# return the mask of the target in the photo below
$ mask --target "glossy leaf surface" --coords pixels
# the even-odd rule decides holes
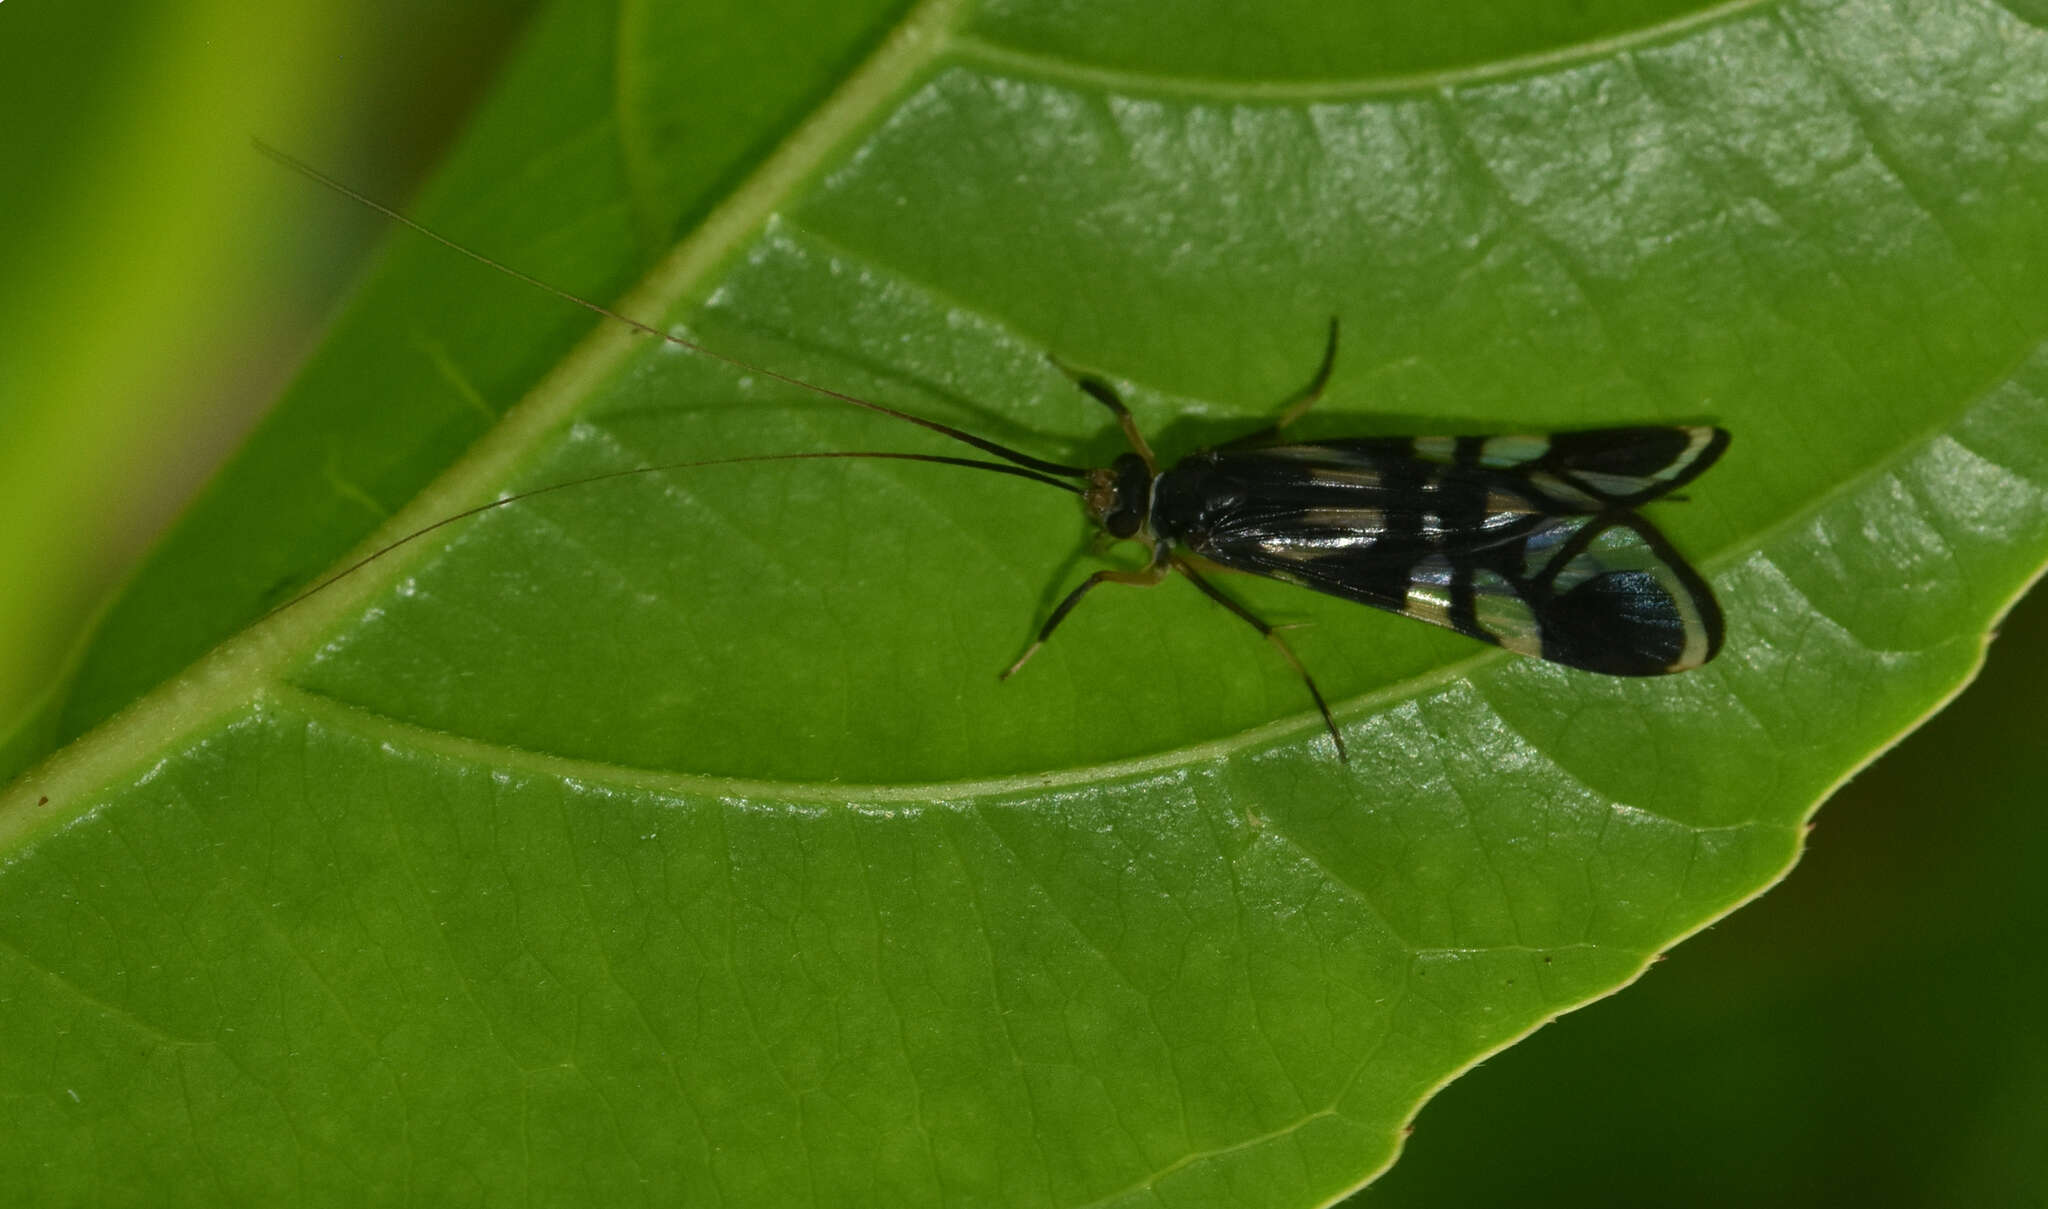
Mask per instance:
[[[1528,430],[1712,418],[1737,434],[1727,459],[1656,520],[1716,584],[1731,622],[1725,654],[1684,678],[1623,683],[1510,658],[1415,624],[1263,582],[1231,585],[1295,634],[1343,720],[1354,762],[1337,765],[1295,679],[1249,631],[1181,584],[1093,599],[1023,675],[994,679],[1084,560],[1074,502],[1029,484],[924,466],[791,463],[662,474],[500,509],[400,553],[205,654],[374,530],[391,536],[507,491],[629,465],[775,450],[936,446],[921,434],[625,333],[416,240],[401,239],[269,426],[138,579],[77,674],[63,718],[76,742],[7,798],[3,986],[20,1030],[50,1039],[9,1059],[11,1163],[52,1190],[211,1175],[232,1198],[466,1195],[899,1203],[1318,1203],[1379,1170],[1422,1098],[1475,1059],[1595,995],[1779,875],[1815,802],[1970,675],[1992,621],[2048,555],[2048,34],[1996,5],[1851,4],[1601,7],[1502,31],[1494,6],[1472,6],[1465,57],[1398,56],[1322,4],[1237,26],[1228,12],[1161,31],[1153,6],[930,3],[911,8],[764,4],[711,20],[694,4],[552,14],[419,212],[456,239],[744,358],[1067,459],[1107,459],[1118,443],[1046,354],[1114,377],[1169,457],[1251,426],[1311,370],[1330,314],[1346,323],[1339,369],[1306,434]]]

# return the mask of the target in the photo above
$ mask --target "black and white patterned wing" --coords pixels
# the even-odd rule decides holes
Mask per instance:
[[[1467,479],[1498,475],[1525,484],[1554,510],[1591,512],[1640,506],[1686,484],[1716,463],[1731,440],[1726,430],[1710,426],[1639,426],[1543,434],[1369,438],[1270,448],[1262,451],[1319,450],[1321,457],[1363,455],[1379,461],[1403,456],[1437,467],[1452,478]]]
[[[1727,441],[1719,429],[1618,429],[1541,438],[1386,438],[1200,453],[1161,477],[1155,521],[1193,552],[1211,561],[1431,622],[1525,655],[1612,675],[1657,675],[1695,668],[1713,657],[1723,641],[1722,614],[1707,584],[1629,504],[1666,493],[1702,471]]]

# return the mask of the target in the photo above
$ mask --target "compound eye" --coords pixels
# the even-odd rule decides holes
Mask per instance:
[[[1151,474],[1143,459],[1129,453],[1118,458],[1113,468],[1115,476],[1115,498],[1113,506],[1102,522],[1105,530],[1118,540],[1137,537],[1144,528],[1150,503]]]

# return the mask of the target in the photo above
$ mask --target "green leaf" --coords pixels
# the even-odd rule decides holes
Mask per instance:
[[[1065,458],[1107,458],[1118,442],[1045,354],[1112,375],[1169,456],[1248,427],[1311,371],[1328,316],[1344,318],[1345,349],[1310,433],[1523,430],[1712,417],[1737,434],[1729,457],[1657,520],[1715,583],[1731,619],[1727,651],[1704,671],[1660,682],[1615,682],[1480,650],[1454,636],[1268,583],[1241,590],[1294,636],[1337,706],[1355,758],[1340,766],[1286,666],[1186,585],[1101,594],[1012,682],[994,679],[1081,564],[1081,518],[1032,485],[921,466],[815,463],[699,469],[556,493],[452,526],[242,633],[268,606],[361,547],[516,489],[644,463],[781,450],[933,446],[922,434],[634,336],[410,237],[399,240],[271,421],[112,610],[64,697],[61,750],[0,802],[0,998],[10,1005],[8,1179],[57,1199],[499,1198],[1054,1204],[1317,1204],[1381,1170],[1421,1100],[1480,1056],[1634,977],[1656,954],[1776,879],[1817,800],[1966,681],[1994,620],[2048,556],[2048,33],[1995,4],[1571,5],[1512,19],[1495,5],[1390,7],[1369,21],[1343,6],[921,5],[757,2],[738,12],[669,4],[553,11],[418,211],[455,239],[745,359]]]
[[[1832,798],[1796,877],[1769,897],[1680,949],[1637,988],[1568,1017],[1461,1079],[1425,1111],[1398,1167],[1356,1198],[1371,1209],[1451,1205],[1636,1206],[1649,1186],[1665,1209],[1707,1209],[1751,1201],[1760,1187],[1784,1209],[1945,1204],[2024,1205],[2041,1188],[2041,1163],[2031,1142],[2048,1124],[2048,1045],[2034,1008],[2048,992],[2048,898],[2041,894],[2038,855],[2048,841],[2048,774],[2039,758],[2040,670],[2048,661],[2048,593],[2034,591],[2003,623],[1987,670],[1956,703]]]

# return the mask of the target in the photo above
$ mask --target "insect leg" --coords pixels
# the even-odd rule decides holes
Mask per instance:
[[[1199,574],[1185,559],[1171,558],[1171,566],[1183,574],[1206,595],[1249,624],[1278,649],[1301,678],[1319,712],[1332,739],[1340,762],[1348,762],[1348,754],[1342,738],[1324,698],[1307,669],[1275,627],[1266,622]]]
[[[1161,582],[1169,572],[1169,565],[1165,559],[1156,559],[1149,566],[1138,571],[1104,570],[1093,573],[1065,597],[1054,609],[1033,641],[1016,661],[1000,674],[999,679],[1007,679],[1023,667],[1045,643],[1059,625],[1089,591],[1100,583],[1111,582],[1150,587]]]
[[[1156,475],[1158,469],[1155,457],[1127,408],[1113,388],[1102,378],[1073,368],[1055,358],[1048,357],[1052,364],[1070,377],[1082,391],[1108,408],[1117,419],[1129,443],[1150,470]]]
[[[1282,402],[1278,416],[1271,424],[1227,442],[1225,447],[1254,443],[1271,438],[1306,413],[1321,397],[1332,374],[1338,344],[1339,320],[1334,315],[1330,321],[1325,351],[1321,363],[1310,381],[1300,390]]]

